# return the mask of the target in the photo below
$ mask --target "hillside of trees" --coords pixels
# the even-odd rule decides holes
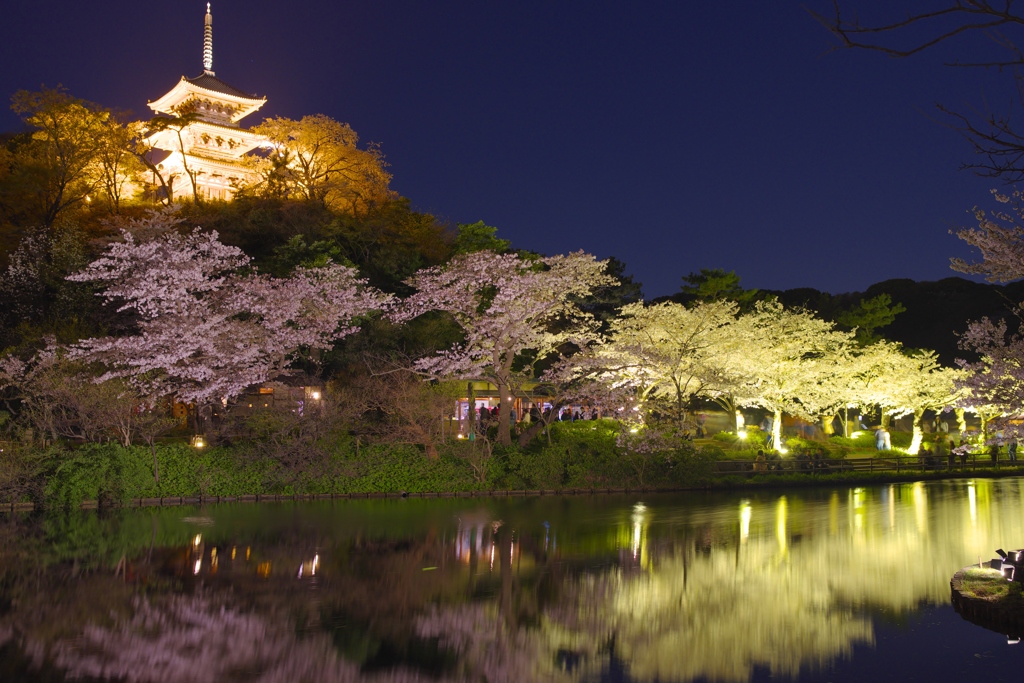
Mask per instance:
[[[389,467],[410,471],[457,471],[468,485],[512,488],[618,481],[691,483],[706,474],[709,461],[731,454],[823,447],[786,441],[784,415],[832,437],[837,416],[856,406],[878,425],[912,415],[913,434],[904,453],[915,457],[924,445],[925,424],[935,413],[956,411],[960,438],[967,438],[966,410],[981,418],[975,446],[1015,429],[1018,340],[1000,325],[1024,294],[1020,285],[984,285],[953,277],[936,282],[886,281],[859,293],[833,295],[806,288],[776,292],[745,289],[736,273],[713,268],[683,275],[679,294],[647,303],[625,263],[584,253],[546,255],[519,249],[483,221],[458,225],[419,210],[388,188],[382,149],[360,150],[349,127],[322,117],[272,122],[281,145],[321,140],[303,155],[328,154],[330,167],[350,154],[367,173],[325,175],[296,172],[289,164],[256,162],[256,182],[237,188],[232,201],[180,195],[172,202],[133,174],[146,168],[146,123],[120,123],[113,113],[59,90],[16,94],[13,103],[28,127],[0,148],[0,353],[0,430],[28,456],[0,455],[8,481],[32,481],[33,448],[57,446],[42,468],[53,474],[81,443],[150,449],[125,461],[119,451],[76,462],[102,487],[106,468],[139,470],[152,457],[150,490],[160,489],[159,436],[225,448],[222,470],[254,473],[262,490],[344,488],[360,477],[372,488]],[[983,251],[983,263],[960,268],[1011,283],[1024,275],[1015,240],[1020,233],[979,215],[980,227],[960,235]],[[605,424],[573,432],[574,448],[556,447],[552,423],[585,415]],[[718,405],[729,440],[706,440],[702,411]],[[484,384],[486,406],[479,410],[467,382]],[[855,446],[829,442],[838,458]],[[748,430],[744,410],[764,428]],[[399,451],[403,465],[383,465]],[[187,448],[175,457],[188,469]],[[279,410],[265,396],[281,395]]]

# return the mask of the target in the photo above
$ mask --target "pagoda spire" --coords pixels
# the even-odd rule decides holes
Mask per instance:
[[[212,16],[210,8],[210,4],[208,1],[204,24],[204,38],[203,61],[204,73],[211,75],[215,75],[213,68],[212,28]]]

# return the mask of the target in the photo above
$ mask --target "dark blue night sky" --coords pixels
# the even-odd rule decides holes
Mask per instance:
[[[683,275],[705,266],[735,269],[747,286],[774,289],[807,286],[841,293],[894,277],[930,280],[948,276],[948,257],[967,253],[947,230],[971,223],[971,206],[990,206],[988,190],[998,184],[957,169],[972,152],[968,144],[935,120],[937,100],[962,110],[984,102],[1001,109],[1012,99],[1007,80],[995,74],[941,67],[942,59],[966,44],[903,61],[856,51],[830,51],[833,39],[798,3],[576,2],[403,2],[214,0],[214,70],[225,82],[269,98],[261,114],[295,117],[319,112],[350,123],[365,141],[380,142],[394,173],[393,187],[417,206],[457,223],[484,220],[519,247],[550,253],[581,249],[624,260],[650,297],[675,292]],[[5,41],[0,42],[0,94],[61,83],[77,96],[149,117],[146,101],[160,96],[182,76],[200,74],[204,1],[78,3],[38,0],[4,4]],[[11,112],[0,112],[0,129],[17,130],[21,124]],[[876,5],[872,0],[846,0],[850,7]],[[832,3],[810,0],[808,6],[827,11]]]

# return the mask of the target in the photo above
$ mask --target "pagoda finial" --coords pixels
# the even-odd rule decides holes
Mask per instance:
[[[204,38],[203,61],[204,72],[210,75],[214,75],[213,66],[212,29],[212,15],[210,9],[210,4],[208,1],[204,24]]]

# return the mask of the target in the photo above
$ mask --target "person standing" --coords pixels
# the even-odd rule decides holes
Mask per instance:
[[[1009,460],[1014,463],[1017,461],[1016,455],[1018,443],[1015,438],[1010,441],[1007,449],[1008,455]]]
[[[876,450],[881,451],[886,450],[887,432],[881,425],[875,433]]]

